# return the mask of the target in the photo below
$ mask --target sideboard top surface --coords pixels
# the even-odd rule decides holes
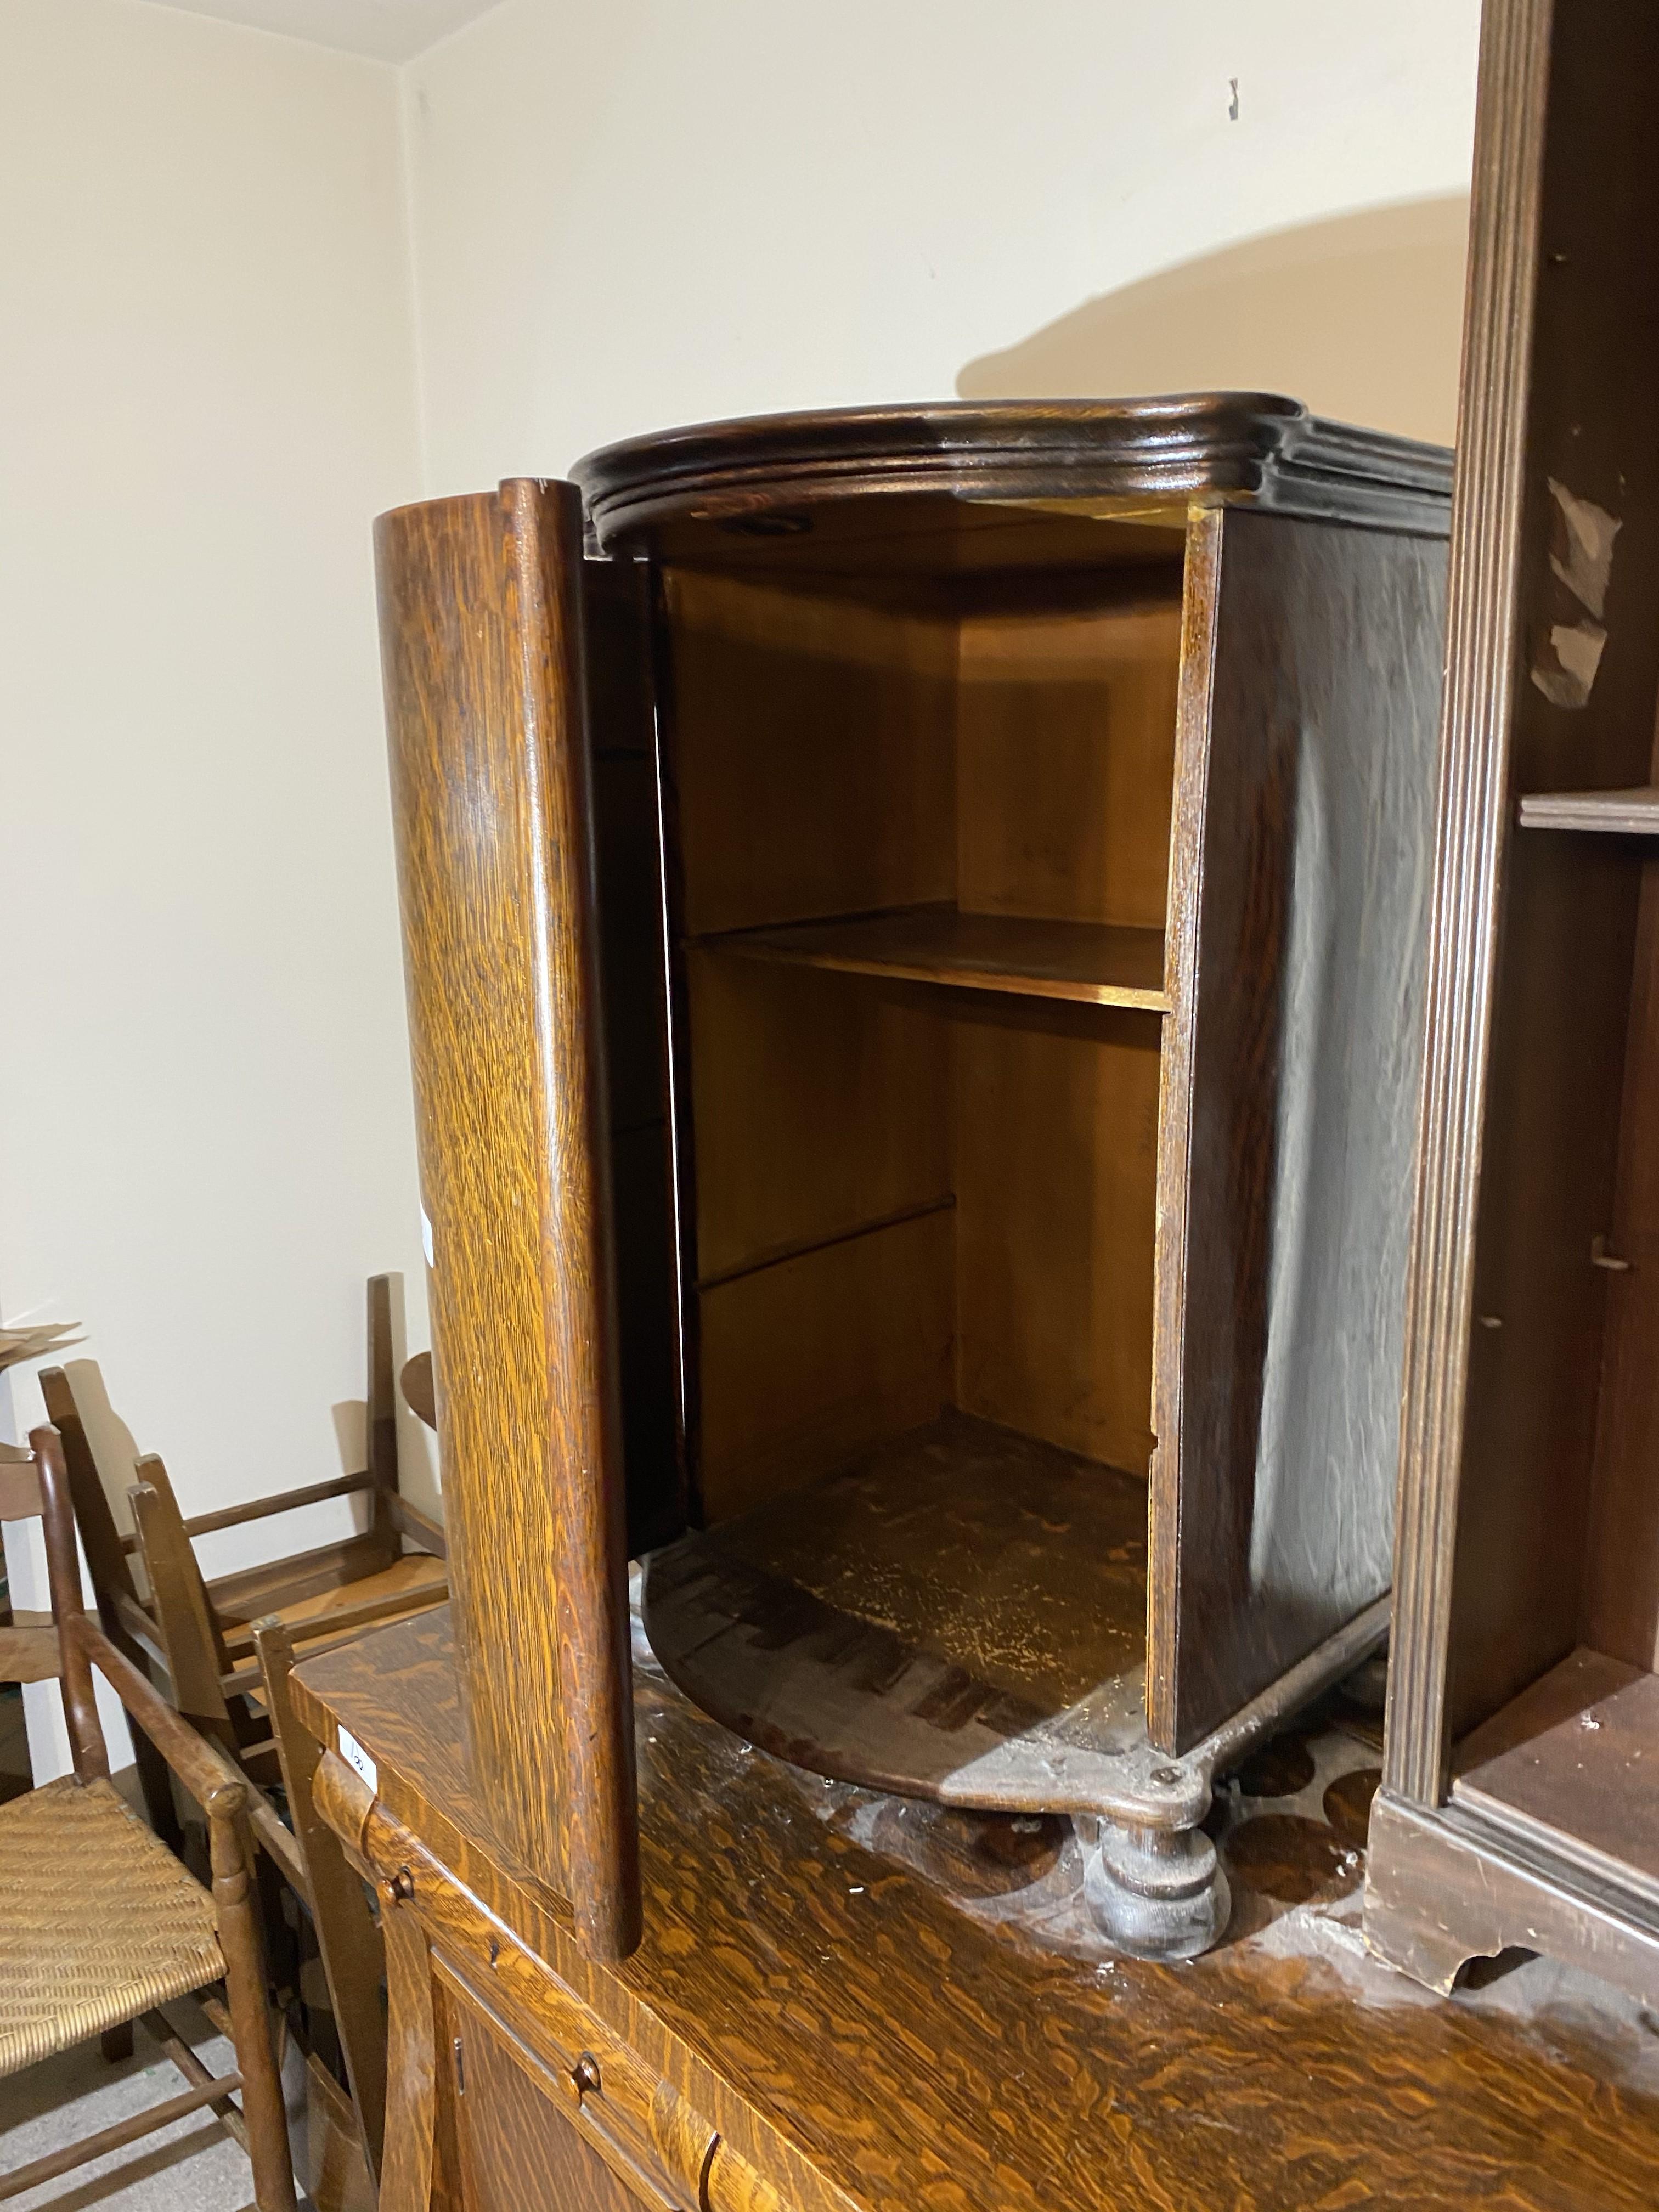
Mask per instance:
[[[1650,2206],[1659,2200],[1659,2102],[1622,2080],[1594,2014],[1552,2008],[1547,2039],[1480,2002],[1434,2000],[1357,1954],[1342,1969],[1290,1948],[1237,1942],[1179,1968],[1064,1957],[975,1919],[896,1860],[874,1854],[813,1809],[817,1783],[738,1744],[646,1665],[635,1669],[646,1936],[637,1954],[615,1967],[586,1961],[545,1891],[513,1871],[493,1845],[467,1781],[447,1610],[413,1619],[305,1664],[295,1677],[304,1717],[327,1743],[343,1725],[378,1762],[380,1802],[607,2023],[677,2082],[762,2170],[809,2171],[829,2185],[817,2203],[852,2200],[870,2212],[1024,2212],[1066,2202],[1092,2212],[1139,2203],[1188,2212],[1230,2204],[1437,2206],[1499,2200],[1516,2212]]]
[[[814,508],[853,499],[909,497],[1179,512],[1188,505],[1243,501],[1289,513],[1443,537],[1449,533],[1452,456],[1447,448],[1316,418],[1299,401],[1266,393],[1218,393],[1113,400],[944,402],[778,414],[679,428],[620,441],[586,455],[572,467],[597,538],[608,550],[623,550],[671,527],[712,522],[735,534],[782,537],[814,527]]]

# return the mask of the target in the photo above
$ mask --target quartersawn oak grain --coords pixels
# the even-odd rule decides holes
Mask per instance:
[[[1432,541],[1339,524],[1313,526],[1238,509],[1205,518],[1194,532],[1178,741],[1162,1104],[1148,1719],[1154,1742],[1182,1752],[1388,1587],[1404,1278],[1422,1016],[1437,669],[1445,586],[1444,550]]]
[[[1659,2111],[1609,2081],[1595,2045],[1534,2040],[1510,2021],[1446,2004],[1361,2005],[1321,1966],[1229,1948],[1177,1971],[1119,1960],[1109,1974],[975,1923],[925,1881],[813,1820],[789,1771],[735,1743],[650,1672],[637,1677],[645,1941],[625,1963],[593,1963],[574,1941],[568,1921],[490,1845],[464,1768],[452,1646],[442,1613],[431,1613],[305,1665],[296,1680],[309,1723],[325,1735],[346,1726],[379,1762],[380,1799],[349,1813],[377,1868],[410,1863],[415,1901],[435,1945],[535,2049],[578,2033],[584,2009],[605,2040],[597,2051],[609,2092],[613,2051],[632,2055],[617,2075],[618,2095],[642,2072],[663,2077],[797,2212],[1030,2212],[1154,2203],[1164,2212],[1212,2212],[1216,2205],[1291,2206],[1503,2204],[1508,2212],[1635,2212],[1659,2197]]]
[[[440,1448],[453,1546],[457,1613],[469,1659],[468,1741],[497,1822],[525,1865],[571,1898],[587,1942],[609,1954],[629,1948],[638,1929],[625,1623],[623,1508],[582,638],[580,507],[569,488],[514,482],[495,494],[399,511],[378,526],[381,623],[422,1187],[433,1241],[430,1286]]]

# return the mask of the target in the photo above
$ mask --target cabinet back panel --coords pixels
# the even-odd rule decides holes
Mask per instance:
[[[1626,1061],[1620,1152],[1607,1251],[1629,1263],[1626,1272],[1604,1271],[1607,1323],[1593,1487],[1584,1638],[1597,1650],[1650,1672],[1659,1668],[1659,861],[1643,866],[1631,1022]]]
[[[767,965],[693,947],[687,962],[696,1154],[697,1269],[702,1283],[950,1197],[948,1036],[940,1018],[856,978]]]
[[[954,899],[965,912],[1164,928],[1181,627],[1178,585],[1160,548],[1160,567],[1061,580],[1052,604],[953,613],[942,577],[937,612],[806,595],[700,572],[666,576],[672,687],[668,817],[677,836],[696,1255],[696,1484],[710,1524],[958,1404],[966,1411],[1144,1476],[1149,1455],[1159,1038],[1158,1019],[1032,1006],[757,963],[696,940],[723,932]]]
[[[675,797],[684,881],[682,926],[689,935],[952,898],[955,893],[953,724],[956,635],[951,622],[874,611],[698,574],[672,573],[667,579],[672,650]]]
[[[1106,1015],[1066,1031],[963,1022],[956,1029],[957,1401],[962,1409],[1144,1477],[1149,1462],[1160,1030],[1156,1017]]]
[[[935,1419],[950,1399],[954,1223],[948,1208],[890,1225],[718,1285],[699,1297],[702,1365],[702,1491],[705,1521],[710,1525],[833,1469],[868,1445]]]
[[[1164,603],[1053,617],[975,618],[962,626],[957,719],[957,896],[968,910],[1164,928],[1165,916],[1181,620],[1179,595]]]
[[[1595,1236],[1610,1233],[1631,957],[1628,863],[1602,839],[1530,833],[1510,841],[1474,1261],[1449,1677],[1453,1735],[1482,1721],[1571,1650],[1579,1636],[1607,1279],[1590,1263]]]

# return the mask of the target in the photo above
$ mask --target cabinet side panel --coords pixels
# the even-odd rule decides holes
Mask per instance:
[[[494,496],[440,503],[386,517],[378,534],[383,648],[422,1196],[432,1233],[430,1291],[437,1400],[470,1753],[478,1786],[507,1848],[570,1899],[585,1939],[598,1954],[619,1954],[636,1938],[638,1905],[605,1125],[580,601],[580,510],[569,488],[514,484]]]
[[[610,1129],[620,1385],[629,1556],[674,1540],[685,1525],[685,1486],[678,1404],[678,1317],[671,1171],[666,1010],[667,977],[659,803],[656,767],[648,572],[643,563],[588,559],[583,565],[583,610],[598,886],[599,962]]]
[[[1197,962],[1186,1024],[1188,1168],[1176,1454],[1177,1589],[1170,1616],[1175,1651],[1149,1654],[1154,1736],[1163,1748],[1186,1749],[1389,1588],[1411,1173],[1419,1076],[1446,549],[1440,541],[1234,511],[1223,522],[1200,872],[1184,892],[1196,901]]]

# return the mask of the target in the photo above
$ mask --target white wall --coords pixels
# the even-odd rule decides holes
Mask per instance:
[[[1468,190],[1478,0],[1402,0],[1363,10],[1318,0],[1191,0],[1154,9],[1103,0],[845,0],[832,9],[792,0],[509,1],[404,70],[428,484],[434,493],[477,488],[514,471],[556,472],[595,443],[641,430],[733,413],[992,389],[974,366],[1133,281],[1255,236],[1389,203],[1451,200],[1452,243],[1408,234],[1386,275],[1398,311],[1355,321],[1352,287],[1331,294],[1329,265],[1306,268],[1297,313],[1244,327],[1234,286],[1210,328],[1191,319],[1175,345],[1104,349],[1092,387],[1117,374],[1129,389],[1287,382],[1314,405],[1424,434],[1451,434],[1462,265],[1455,197]],[[1398,373],[1377,372],[1379,336]]]
[[[0,867],[9,1049],[0,1097],[0,1314],[77,1319],[139,1445],[164,1455],[187,1513],[337,1474],[342,1463],[331,1406],[362,1396],[362,1297],[369,1271],[404,1272],[411,1346],[426,1342],[405,1034],[373,605],[370,518],[420,489],[396,74],[380,64],[128,0],[4,0],[0,11]],[[323,1541],[349,1510],[338,1505],[279,1528],[286,1540]],[[256,1532],[215,1540],[210,1571],[265,1552]],[[33,1376],[13,1379],[16,1430],[40,1416]]]

